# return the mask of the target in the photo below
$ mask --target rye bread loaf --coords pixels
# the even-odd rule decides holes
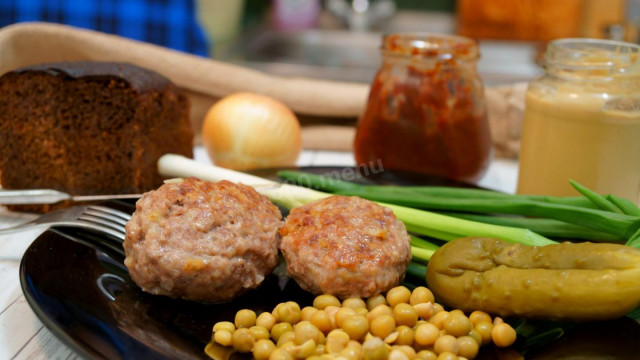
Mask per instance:
[[[136,193],[148,191],[161,185],[163,178],[158,174],[156,162],[162,154],[173,153],[193,157],[193,133],[189,120],[189,101],[174,84],[158,73],[129,64],[100,62],[65,62],[45,64],[13,70],[0,77],[0,176],[0,185],[6,189],[52,188],[76,195],[101,194]],[[49,210],[49,206],[26,207],[20,206],[12,209],[43,211]]]

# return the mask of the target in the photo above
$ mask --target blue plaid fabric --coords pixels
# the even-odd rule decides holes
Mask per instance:
[[[196,16],[194,0],[0,0],[0,26],[27,21],[40,21],[60,23],[122,36],[133,39],[147,42],[190,53],[204,56],[208,55],[207,41],[203,30],[198,23]]]

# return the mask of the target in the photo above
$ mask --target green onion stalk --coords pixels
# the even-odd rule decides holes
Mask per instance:
[[[515,195],[480,189],[444,187],[407,187],[380,185],[362,185],[322,176],[296,171],[280,171],[279,176],[286,180],[335,194],[357,196],[375,201],[392,204],[399,206],[397,215],[408,222],[407,226],[418,233],[440,238],[434,235],[428,222],[413,222],[415,209],[446,212],[451,216],[472,221],[534,230],[545,236],[566,238],[580,240],[623,241],[627,240],[627,244],[640,243],[640,209],[631,201],[611,195],[600,195],[573,181],[569,182],[583,197],[558,197],[531,195]],[[531,245],[540,245],[536,239],[526,239],[521,242]],[[483,232],[483,228],[473,226],[479,236],[490,236]],[[512,217],[486,216],[488,214],[507,214]],[[446,229],[432,229],[446,233]],[[503,237],[511,230],[504,230]],[[454,234],[440,234],[445,237]],[[420,229],[424,225],[430,229]]]

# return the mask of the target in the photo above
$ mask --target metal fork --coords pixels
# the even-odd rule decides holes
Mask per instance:
[[[125,224],[132,217],[128,214],[108,207],[96,205],[84,205],[62,209],[45,214],[33,220],[10,227],[0,229],[0,235],[44,226],[51,227],[76,227],[101,232],[112,236],[123,243],[125,236]]]

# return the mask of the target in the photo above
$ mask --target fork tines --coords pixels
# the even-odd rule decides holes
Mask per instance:
[[[89,205],[77,219],[108,227],[117,232],[120,238],[124,239],[125,233],[124,227],[126,223],[131,217],[130,215],[108,207],[96,205]]]

